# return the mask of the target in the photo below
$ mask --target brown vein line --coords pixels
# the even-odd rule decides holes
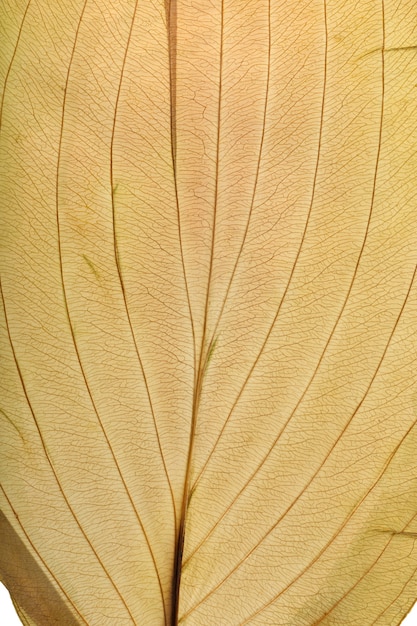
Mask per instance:
[[[196,385],[197,365],[195,326],[192,312],[189,288],[185,265],[180,208],[178,189],[176,154],[176,65],[177,43],[177,0],[166,0],[167,27],[169,66],[170,94],[170,109],[171,157],[173,172],[173,178],[177,218],[179,243],[182,269],[190,320],[193,341],[194,363],[194,386]]]
[[[39,559],[42,563],[62,593],[67,599],[68,603],[72,606],[74,610],[85,624],[88,626],[88,622],[76,606],[59,581],[47,564],[33,543],[20,520],[18,515],[11,502],[2,484],[0,484],[0,488],[12,511],[14,515],[16,520],[25,536],[28,542]]]
[[[314,565],[340,534],[346,526],[354,514],[377,485],[385,473],[402,444],[417,423],[416,419],[404,435],[399,443],[389,457],[384,467],[376,480],[364,496],[362,497],[353,510],[345,520],[342,525],[312,561],[283,589],[272,599],[245,620],[241,625],[242,626],[250,621],[262,612],[272,604],[285,592],[293,585]]]
[[[176,170],[176,71],[177,49],[177,0],[165,0],[165,7],[167,30],[168,46],[169,68],[170,90],[170,119],[171,141],[171,151],[174,174]]]
[[[7,421],[15,430],[18,434],[24,444],[24,438],[21,433],[19,429],[13,421],[7,414],[3,409],[0,409],[0,414],[4,416]]]
[[[268,0],[268,42],[267,65],[267,73],[265,94],[262,130],[256,170],[253,191],[249,212],[243,237],[231,275],[228,284],[219,314],[209,343],[213,346],[216,336],[218,327],[220,323],[225,307],[234,278],[242,253],[247,237],[253,212],[258,182],[264,144],[269,93],[271,65],[271,0]]]
[[[272,443],[267,453],[219,519],[216,522],[209,532],[200,542],[184,563],[187,563],[211,535],[220,522],[221,522],[263,466],[267,460],[298,409],[316,377],[325,354],[341,319],[351,293],[358,271],[360,263],[365,247],[369,231],[374,206],[378,173],[382,141],[382,136],[384,109],[385,92],[384,77],[384,67],[382,70],[382,96],[377,150],[370,205],[364,236],[359,254],[356,263],[350,284],[340,311],[327,340],[321,355],[311,376],[304,390],[291,413]],[[233,405],[232,410],[236,407]]]
[[[378,563],[386,551],[396,535],[392,535],[378,556],[368,568],[361,576],[354,585],[349,588],[323,615],[314,622],[311,626],[316,626],[331,614],[341,602],[347,598],[362,581],[373,569]],[[374,624],[381,615],[387,611],[390,606],[394,603],[417,571],[417,567],[398,595],[378,616],[372,624]],[[416,513],[409,522],[408,522],[404,528],[404,532],[408,526],[410,526],[417,516]]]
[[[158,581],[165,616],[165,604],[162,584],[155,557],[147,534],[140,516],[137,510],[123,475],[115,454],[93,398],[93,396],[82,363],[78,347],[70,314],[66,292],[63,268],[63,262],[61,238],[60,225],[59,202],[59,186],[60,170],[66,105],[70,74],[77,44],[81,25],[84,15],[88,0],[85,0],[79,22],[76,30],[73,47],[70,58],[64,90],[63,101],[61,125],[58,149],[56,176],[56,214],[60,271],[65,311],[68,321],[71,337],[83,380],[100,427],[126,494],[144,536],[154,567]]]
[[[219,57],[219,88],[217,122],[217,136],[215,182],[212,233],[211,250],[204,316],[203,329],[200,349],[198,369],[195,380],[193,404],[188,454],[184,484],[180,526],[175,554],[172,593],[173,597],[172,608],[172,626],[178,626],[179,612],[179,598],[185,531],[185,523],[189,501],[191,474],[191,468],[197,418],[202,385],[204,375],[205,363],[210,352],[210,345],[208,351],[204,355],[204,346],[206,339],[208,311],[215,242],[216,218],[218,195],[219,161],[220,147],[221,106],[223,61],[224,31],[224,0],[221,0],[220,46]]]
[[[23,392],[38,433],[45,456],[53,474],[58,487],[61,493],[65,503],[87,543],[113,587],[116,593],[125,607],[134,625],[135,621],[121,593],[118,589],[101,559],[83,528],[79,520],[66,495],[53,463],[48,452],[40,426],[28,394],[21,369],[17,358],[9,324],[3,287],[0,278],[0,291],[5,317],[6,328],[11,349]]]
[[[133,15],[123,59],[119,83],[115,104],[111,137],[110,144],[110,175],[113,240],[116,269],[120,285],[127,318],[134,346],[144,381],[147,396],[153,420],[159,450],[164,470],[168,484],[173,508],[175,533],[176,533],[177,517],[175,500],[172,485],[169,476],[163,452],[153,405],[147,378],[134,331],[128,305],[126,292],[120,264],[119,251],[116,233],[116,223],[114,191],[114,144],[118,110],[127,59],[131,42],[133,30],[136,18],[138,5],[138,0],[136,0],[134,7]]]
[[[177,0],[166,0],[166,12],[167,32],[168,46],[169,68],[170,92],[170,121],[171,143],[171,155],[174,173],[174,180],[176,183],[176,105],[177,101],[176,96],[176,77],[177,47]]]
[[[204,369],[204,345],[206,340],[208,317],[210,298],[210,294],[212,286],[212,277],[214,256],[215,246],[219,189],[219,183],[220,167],[219,169],[220,153],[221,123],[222,95],[223,81],[223,59],[224,37],[224,0],[221,0],[221,24],[220,47],[219,80],[219,91],[218,100],[217,123],[216,154],[215,182],[213,214],[212,231],[209,271],[207,282],[206,296],[204,312],[203,331],[199,359],[199,370]]]
[[[2,96],[0,104],[0,132],[2,127],[3,111],[4,104],[6,91],[8,83],[10,73],[14,62],[21,37],[24,25],[31,1],[29,0],[25,9],[19,29],[14,50],[5,76],[4,85]]]
[[[311,478],[302,490],[281,515],[278,519],[268,530],[264,535],[245,555],[212,590],[193,607],[187,613],[187,615],[204,602],[234,574],[240,567],[259,547],[266,539],[278,526],[313,482],[323,467],[340,440],[347,430],[353,419],[363,404],[376,378],[401,318],[414,282],[417,271],[416,265],[404,300],[400,311],[392,330],[378,365],[366,390],[359,403],[339,435]],[[399,446],[404,439],[416,422],[415,421],[401,441]],[[395,451],[399,448],[396,446]]]
[[[196,478],[194,484],[194,489],[200,481],[202,476],[205,472],[208,464],[223,434],[231,416],[243,393],[256,367],[268,341],[271,335],[292,281],[300,256],[305,239],[312,212],[313,207],[321,153],[323,127],[327,77],[328,33],[326,3],[324,3],[324,22],[325,26],[324,31],[325,36],[324,53],[324,59],[323,86],[321,107],[318,146],[316,164],[313,178],[312,191],[308,212],[301,239],[294,263],[281,300],[275,315],[259,352],[244,382],[222,427],[210,453],[203,467]]]

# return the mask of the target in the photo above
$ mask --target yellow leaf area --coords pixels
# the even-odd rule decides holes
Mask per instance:
[[[1,289],[0,433],[1,579],[9,589],[23,623],[29,626],[386,626],[399,625],[417,597],[417,277],[417,2],[408,0],[1,0],[0,125]]]

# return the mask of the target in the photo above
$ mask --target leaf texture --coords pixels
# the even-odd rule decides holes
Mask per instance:
[[[4,547],[0,571],[24,625],[164,626],[389,626],[399,624],[416,599],[417,561],[416,218],[417,120],[417,4],[412,0],[245,0],[1,0],[0,192],[1,212],[1,536]]]

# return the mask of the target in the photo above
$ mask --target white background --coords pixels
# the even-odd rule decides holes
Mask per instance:
[[[0,626],[21,626],[21,623],[15,611],[9,595],[4,586],[0,584]],[[401,626],[417,626],[417,604],[403,622]]]

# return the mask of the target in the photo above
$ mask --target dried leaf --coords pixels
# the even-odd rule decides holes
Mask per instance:
[[[399,624],[417,597],[417,501],[416,280],[417,242],[415,188],[417,165],[416,35],[417,4],[410,0],[353,3],[342,0],[212,0],[1,0],[0,200],[1,204],[1,533],[4,546],[0,577],[9,589],[23,623],[32,626],[87,624],[91,626],[163,625],[388,626]]]

